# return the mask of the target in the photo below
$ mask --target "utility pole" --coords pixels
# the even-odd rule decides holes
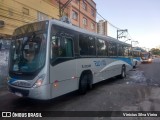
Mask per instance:
[[[124,33],[129,31],[126,29],[121,30],[123,29],[119,30],[117,30],[117,39],[125,37],[123,38],[126,38],[126,34],[124,37]]]
[[[138,41],[131,41],[131,46],[133,47],[132,43],[134,42],[139,43]]]
[[[130,39],[125,40],[127,41],[123,41],[126,42],[132,40]]]
[[[60,17],[62,17],[64,12],[64,9],[69,5],[72,0],[69,0],[64,4],[61,3],[60,0],[59,1],[59,11]]]
[[[139,43],[138,41],[131,41],[131,55],[133,55],[133,47],[132,43],[134,42]]]

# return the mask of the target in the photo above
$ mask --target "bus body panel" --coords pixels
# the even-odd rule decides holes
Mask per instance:
[[[51,98],[50,92],[51,88],[50,90],[50,84],[46,84],[48,85],[44,85],[40,87],[36,88],[28,88],[20,87],[11,85],[10,84],[8,88],[10,92],[15,94],[16,95],[20,97],[26,97],[34,99],[45,100],[47,100]]]
[[[93,84],[107,79],[121,74],[122,65],[125,65],[126,67],[126,71],[127,71],[131,70],[132,66],[126,62],[124,61],[113,58],[77,58],[77,59],[66,61],[59,64],[55,66],[54,67],[50,66],[50,74],[51,88],[52,98],[63,95],[64,94],[77,90],[78,90],[80,77],[83,71],[88,70],[92,71],[93,79]]]
[[[152,62],[152,54],[149,52],[142,52],[141,55],[142,63],[145,62]]]
[[[142,61],[140,57],[134,57],[133,60],[133,65],[135,66],[139,66],[140,65]]]
[[[118,44],[122,44],[125,46],[129,47],[131,46],[127,44],[119,41],[113,38],[99,35],[84,30],[55,20],[50,20],[49,22],[48,20],[47,39],[45,46],[46,44],[46,48],[45,55],[46,53],[45,63],[43,67],[36,76],[33,79],[26,80],[31,84],[31,86],[27,88],[26,87],[18,86],[14,85],[11,83],[13,78],[10,79],[8,83],[11,92],[17,94],[15,95],[25,94],[23,95],[30,98],[39,99],[51,99],[70,92],[79,89],[79,81],[81,76],[83,72],[87,70],[91,71],[91,72],[93,76],[93,84],[121,74],[122,68],[125,64],[126,70],[127,71],[129,71],[132,67],[132,59],[128,56],[109,56],[107,55],[102,57],[97,55],[97,52],[95,55],[91,56],[86,56],[80,55],[79,40],[79,34],[91,36],[95,41],[98,39],[105,40],[103,41],[108,40],[108,43],[113,42]],[[51,42],[53,36],[53,40],[56,35],[51,35],[52,33],[52,25],[56,25],[57,28],[60,28],[60,32],[63,31],[63,39],[65,38],[69,41],[73,42],[73,56],[65,57],[57,57],[56,59],[52,60],[50,59],[53,59],[52,47],[51,45],[53,41]],[[39,87],[34,87],[35,84],[41,76],[45,76],[42,83]],[[72,53],[68,52],[71,49],[67,48],[67,52],[70,54]],[[58,39],[60,38],[62,34],[59,34]],[[72,44],[69,45],[65,47],[71,47]],[[18,80],[25,81],[27,81],[22,79],[20,79]],[[65,39],[64,45],[67,43]],[[44,37],[44,34],[41,35]],[[29,37],[33,37],[31,36],[29,35]],[[64,37],[67,36],[66,38]],[[42,53],[44,52],[43,50]]]
[[[50,80],[52,95],[52,97],[56,97],[75,90],[78,88],[78,84],[77,79],[78,81],[78,76],[76,74],[76,60],[68,60],[70,61],[66,61],[58,64],[54,66],[50,65]]]

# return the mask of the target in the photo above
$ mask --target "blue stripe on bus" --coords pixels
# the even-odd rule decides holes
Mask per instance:
[[[141,61],[141,59],[142,58],[138,57],[133,58],[139,61]]]
[[[118,57],[114,58],[114,59],[123,61],[127,63],[132,66],[133,65],[132,60],[132,58],[122,57]]]
[[[8,82],[11,84],[12,83],[16,81],[17,79],[14,78],[10,78]]]

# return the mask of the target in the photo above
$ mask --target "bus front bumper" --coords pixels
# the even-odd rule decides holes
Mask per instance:
[[[46,85],[40,86],[42,87],[32,88],[26,88],[10,85],[12,84],[8,84],[8,87],[9,91],[17,96],[22,97],[26,97],[34,99],[45,100],[50,99],[50,92],[49,94],[50,90],[49,89],[51,88]]]

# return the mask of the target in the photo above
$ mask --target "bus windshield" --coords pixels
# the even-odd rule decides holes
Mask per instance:
[[[142,54],[142,57],[149,57],[149,54]]]
[[[142,59],[148,59],[152,57],[151,53],[147,52],[141,54]]]
[[[10,52],[10,58],[9,71],[16,74],[16,73],[18,74],[33,73],[39,70],[43,67],[45,63],[46,47],[47,34],[46,30],[47,28],[45,22],[39,22],[37,23],[29,24],[15,30],[14,35],[11,45]],[[42,27],[38,27],[38,25],[40,26]]]

